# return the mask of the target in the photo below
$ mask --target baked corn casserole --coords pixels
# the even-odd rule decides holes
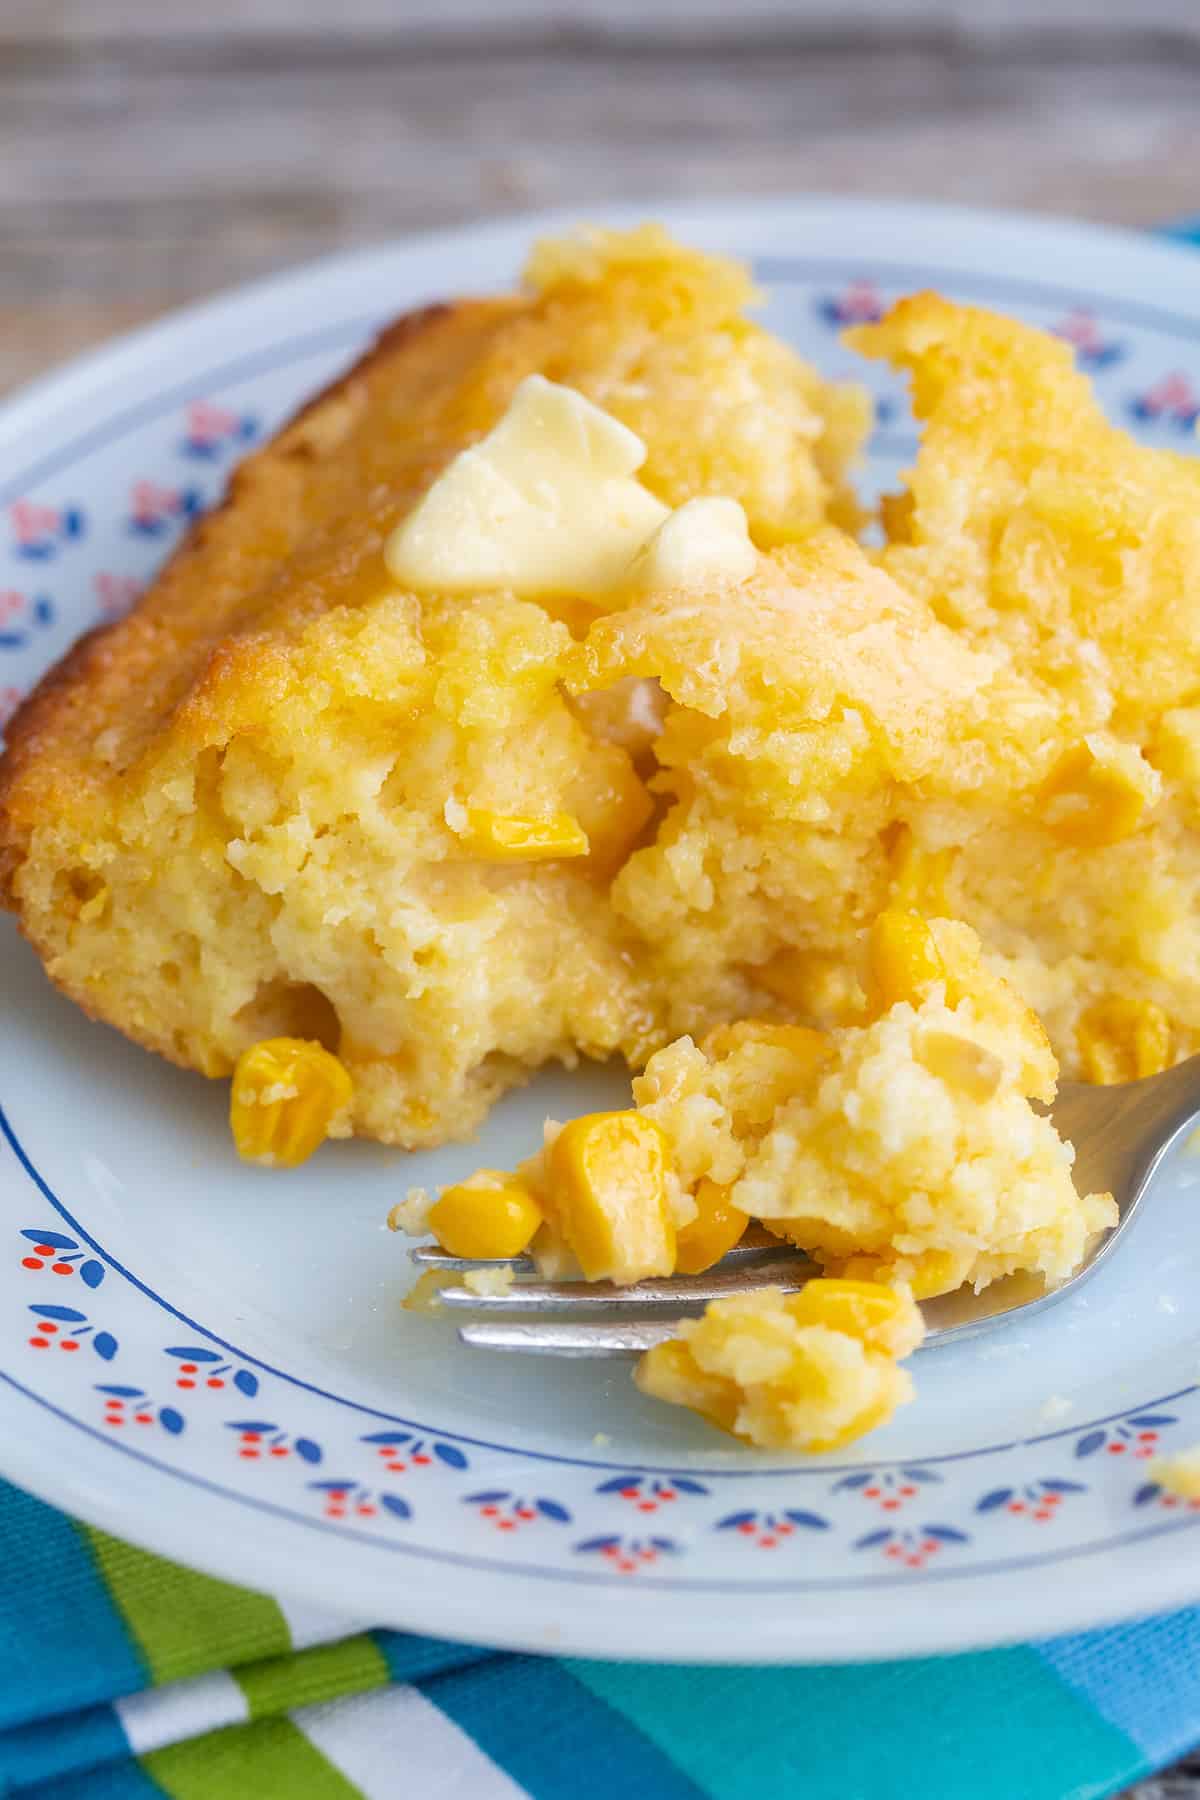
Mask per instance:
[[[579,589],[608,579],[673,511],[696,496],[718,495],[762,544],[782,542],[828,517],[855,518],[846,475],[867,427],[865,397],[828,384],[744,314],[753,289],[738,265],[685,250],[652,229],[544,245],[533,257],[524,294],[431,308],[392,327],[362,363],[238,470],[225,505],[201,522],[132,615],[81,643],[12,720],[0,775],[0,881],[53,980],[88,1011],[177,1062],[220,1077],[263,1040],[306,1039],[335,1054],[349,1077],[344,1099],[321,1108],[330,1135],[355,1132],[412,1147],[470,1135],[499,1093],[546,1062],[623,1053],[635,1064],[672,1034],[650,947],[610,896],[614,874],[655,830],[666,801],[647,785],[659,711],[638,693],[575,701],[564,685],[578,635],[604,601]],[[455,486],[446,466],[500,427],[500,469],[490,489],[480,454],[474,521],[446,526],[461,569],[436,568],[415,538],[405,548],[418,579],[395,575],[383,553],[396,527]],[[506,566],[517,538],[531,555],[557,507],[568,544],[595,524],[597,493],[604,512],[591,566],[562,581]],[[527,379],[524,421],[503,440],[504,418]],[[483,582],[455,579],[472,557]]]
[[[919,1299],[1018,1273],[1038,1274],[1053,1286],[1071,1275],[1096,1235],[1117,1222],[1110,1194],[1078,1195],[1071,1179],[1073,1152],[1030,1101],[1054,1098],[1058,1067],[1040,1022],[1004,979],[986,968],[976,934],[961,923],[890,910],[876,919],[865,944],[863,1020],[827,1031],[755,1019],[717,1027],[698,1045],[687,1036],[653,1055],[633,1086],[634,1108],[546,1126],[546,1144],[511,1174],[488,1169],[434,1197],[417,1189],[393,1211],[392,1223],[417,1235],[430,1230],[453,1255],[484,1259],[530,1254],[546,1268],[624,1284],[712,1267],[739,1240],[751,1219],[809,1251],[827,1273],[791,1297],[771,1289],[711,1303],[704,1318],[643,1356],[635,1378],[646,1393],[691,1407],[755,1444],[811,1450],[834,1448],[886,1419],[912,1390],[895,1363],[921,1342]]]
[[[568,1123],[518,1172],[482,1174],[398,1209],[462,1255],[510,1255],[526,1245],[614,1281],[709,1266],[753,1218],[817,1256],[827,1275],[805,1296],[720,1307],[641,1367],[640,1384],[758,1442],[815,1449],[856,1436],[908,1395],[899,1361],[919,1340],[916,1298],[1024,1269],[1061,1281],[1112,1216],[1108,1197],[1074,1193],[1069,1150],[1035,1109],[1063,1073],[1105,1083],[1157,1072],[1200,1045],[1200,593],[1200,463],[1139,445],[1105,419],[1066,345],[1015,320],[919,294],[846,341],[907,374],[922,435],[914,466],[880,508],[883,546],[873,547],[852,484],[871,409],[860,388],[826,380],[754,320],[746,271],[647,228],[583,232],[536,248],[519,293],[428,308],[397,322],[361,362],[238,470],[224,506],[200,521],[131,616],[83,640],[12,720],[0,769],[0,887],[54,981],[89,1012],[178,1063],[231,1081],[231,1128],[244,1157],[282,1167],[354,1132],[410,1148],[469,1137],[499,1095],[547,1063],[621,1055],[636,1074],[631,1110]]]

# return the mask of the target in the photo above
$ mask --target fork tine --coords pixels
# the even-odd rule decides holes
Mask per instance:
[[[676,1335],[679,1319],[629,1319],[614,1323],[596,1320],[506,1319],[468,1322],[458,1328],[458,1338],[470,1347],[580,1358],[586,1357],[609,1358],[636,1356]],[[940,1324],[930,1321],[926,1337],[916,1354],[983,1327],[971,1325]]]
[[[409,1254],[412,1262],[423,1267],[446,1271],[488,1268],[510,1268],[517,1274],[531,1274],[535,1272],[535,1264],[527,1255],[510,1258],[468,1258],[455,1256],[436,1245],[421,1245],[410,1249]]]
[[[699,1311],[708,1301],[776,1285],[790,1292],[798,1289],[820,1272],[810,1260],[798,1252],[785,1252],[772,1260],[730,1268],[720,1266],[702,1275],[649,1280],[625,1288],[606,1282],[536,1282],[517,1284],[501,1292],[480,1294],[465,1286],[441,1289],[439,1303],[452,1308],[468,1308],[485,1312],[635,1312],[670,1308],[678,1318]]]
[[[617,1324],[588,1321],[565,1323],[557,1321],[507,1320],[501,1322],[470,1323],[459,1327],[458,1337],[470,1347],[571,1357],[606,1358],[635,1356],[672,1336],[676,1325],[670,1320],[640,1321]]]
[[[471,1258],[457,1257],[435,1244],[423,1244],[409,1249],[410,1259],[419,1266],[445,1271],[508,1267],[516,1274],[534,1274],[536,1265],[528,1255],[509,1258]],[[751,1224],[737,1245],[728,1252],[719,1266],[724,1268],[752,1263],[793,1254],[792,1247],[783,1240],[756,1224]]]

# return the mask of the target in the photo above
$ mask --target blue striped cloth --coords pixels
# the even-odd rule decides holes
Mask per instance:
[[[655,1667],[491,1653],[385,1630],[338,1636],[338,1624],[190,1572],[75,1523],[14,1489],[0,1485],[0,1794],[51,1800],[341,1800],[427,1793],[439,1800],[579,1800],[616,1793],[652,1800],[766,1800],[785,1793],[828,1800],[1099,1800],[1186,1751],[1200,1734],[1200,1609],[1084,1635],[972,1655],[852,1667],[742,1668]]]

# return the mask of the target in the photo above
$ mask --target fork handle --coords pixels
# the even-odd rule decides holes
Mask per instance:
[[[1114,1194],[1122,1208],[1137,1195],[1156,1166],[1200,1110],[1200,1056],[1193,1056],[1164,1073],[1108,1088],[1079,1083],[1064,1084],[1050,1112],[1058,1133],[1076,1147],[1075,1184],[1080,1193],[1107,1191]]]

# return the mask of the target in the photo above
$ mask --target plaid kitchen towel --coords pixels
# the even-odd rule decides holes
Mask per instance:
[[[1200,1608],[1100,1632],[967,1656],[848,1667],[758,1668],[655,1667],[493,1653],[390,1631],[352,1628],[301,1607],[195,1574],[75,1522],[13,1488],[0,1484],[0,1794],[31,1800],[374,1800],[582,1800],[622,1793],[644,1800],[913,1800],[1099,1800],[1187,1750],[1200,1734]]]

